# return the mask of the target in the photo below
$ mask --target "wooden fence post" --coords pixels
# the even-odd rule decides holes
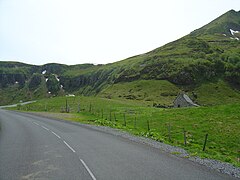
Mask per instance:
[[[149,132],[150,130],[150,124],[148,119],[147,121],[147,128]]]
[[[168,134],[169,142],[171,142],[171,127],[169,122],[168,127]]]
[[[66,104],[65,111],[67,114],[68,110],[68,102],[66,97]]]
[[[136,117],[135,115],[134,122],[134,129],[136,129]]]
[[[112,114],[110,109],[110,121],[112,121]]]
[[[116,122],[117,121],[115,111],[114,114],[114,121]]]
[[[203,147],[203,151],[205,151],[207,141],[208,135],[207,133],[205,136],[204,146]]]
[[[92,110],[92,106],[90,102],[89,110],[90,114]]]
[[[124,112],[123,116],[124,114],[124,126],[126,126],[126,114]]]
[[[237,159],[239,163],[240,161],[240,150],[237,151],[237,157],[238,155]]]
[[[186,137],[186,133],[185,129],[183,129],[184,141],[184,146],[188,145],[187,144]]]
[[[80,111],[80,103],[78,103],[78,109],[77,113],[81,112]]]

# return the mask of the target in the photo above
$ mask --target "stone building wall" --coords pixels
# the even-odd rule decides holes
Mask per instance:
[[[184,98],[184,94],[179,94],[175,100],[174,101],[174,108],[183,107],[191,107],[198,106],[193,103],[194,102],[189,102]]]

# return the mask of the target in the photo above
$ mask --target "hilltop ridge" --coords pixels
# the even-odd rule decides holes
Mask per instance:
[[[61,96],[70,93],[81,95],[92,95],[106,98],[129,99],[144,102],[171,105],[178,91],[185,91],[197,103],[201,105],[206,105],[219,104],[231,102],[239,102],[240,98],[240,36],[240,11],[230,10],[206,25],[179,39],[144,54],[134,56],[114,63],[103,65],[83,64],[70,66],[61,64],[54,63],[38,66],[14,62],[0,62],[0,92],[1,104],[7,104],[24,100],[29,100],[47,97]],[[154,90],[159,93],[150,93]]]
[[[206,25],[192,32],[191,35],[198,36],[200,36],[208,34],[225,34],[229,36],[233,35],[232,34],[230,30],[231,29],[235,31],[239,31],[240,29],[240,25],[239,21],[240,17],[240,11],[230,10],[219,17],[212,21]]]

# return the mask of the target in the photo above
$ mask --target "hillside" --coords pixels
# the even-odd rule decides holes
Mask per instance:
[[[46,97],[59,96],[71,93],[82,95],[95,95],[106,98],[125,99],[131,99],[135,101],[143,102],[149,105],[155,103],[163,105],[171,105],[178,92],[185,91],[197,103],[201,105],[209,105],[240,101],[240,43],[239,39],[240,23],[240,12],[231,10],[201,28],[196,30],[184,37],[147,53],[128,58],[118,62],[105,65],[98,65],[86,64],[69,66],[60,64],[48,64],[41,66],[37,66],[14,62],[0,62],[0,96],[1,100],[0,104],[4,104]]]

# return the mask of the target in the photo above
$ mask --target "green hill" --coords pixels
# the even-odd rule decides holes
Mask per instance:
[[[185,91],[196,102],[201,105],[206,105],[221,104],[231,102],[239,102],[240,98],[240,43],[239,39],[240,23],[240,12],[231,10],[211,22],[203,27],[178,40],[174,41],[147,53],[128,58],[119,62],[103,65],[86,64],[69,66],[60,64],[48,64],[41,66],[37,66],[14,62],[0,62],[0,96],[1,100],[0,104],[7,104],[15,102],[29,100],[46,97],[59,96],[71,93],[79,95],[95,95],[108,98],[129,99],[145,103],[149,105],[155,103],[166,106],[172,105],[172,102],[178,92]]]
[[[233,10],[231,10],[229,11],[218,18],[214,20],[208,24],[199,29],[196,30],[191,33],[193,35],[200,35],[198,36],[213,34],[225,34],[229,36],[231,36],[232,35],[230,31],[230,29],[236,30],[235,31],[240,29],[239,18],[240,20],[240,13]]]

